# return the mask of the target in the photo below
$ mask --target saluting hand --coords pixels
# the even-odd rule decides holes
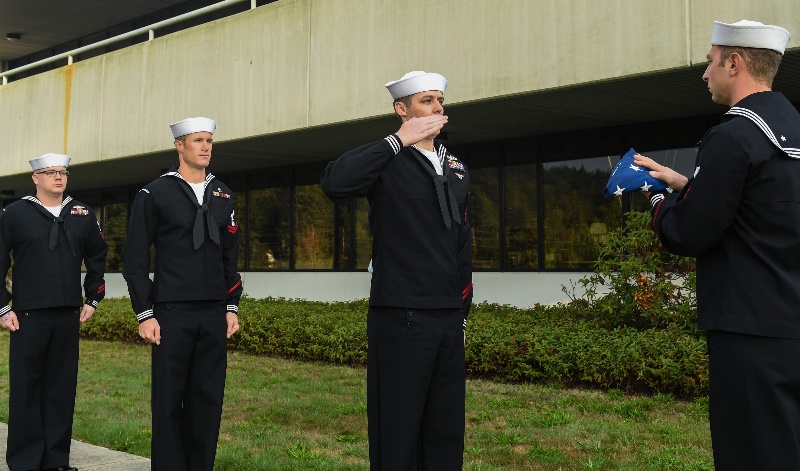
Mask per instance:
[[[422,117],[414,117],[403,123],[400,129],[396,133],[402,142],[404,147],[412,145],[426,139],[432,139],[437,136],[442,128],[448,121],[448,116],[435,114],[430,116]]]
[[[92,306],[87,304],[84,304],[80,314],[80,322],[82,323],[86,321],[92,317],[95,311],[95,307]]]
[[[1,317],[0,322],[2,323],[2,327],[8,330],[13,332],[19,330],[19,324],[17,316],[14,311],[9,311],[6,315]]]
[[[160,332],[160,325],[155,318],[151,318],[139,324],[139,336],[148,341],[157,345],[160,345],[160,341],[161,337]]]
[[[236,313],[230,311],[226,313],[227,329],[227,338],[229,338],[239,330],[238,317]]]

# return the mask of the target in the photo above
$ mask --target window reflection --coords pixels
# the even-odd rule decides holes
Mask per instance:
[[[501,265],[500,236],[500,203],[499,168],[470,169],[470,195],[468,211],[468,220],[472,228],[473,244],[473,269],[499,269]]]
[[[291,235],[290,230],[290,224],[292,212],[291,203],[291,187],[280,187],[250,190],[250,208],[248,234],[249,270],[280,270],[289,268]]]
[[[483,167],[470,169],[471,187],[468,216],[473,232],[473,267],[477,270],[590,270],[608,234],[621,228],[623,201],[631,210],[648,211],[650,205],[641,194],[633,193],[629,197],[604,199],[602,191],[618,156],[539,163],[529,145],[520,142],[518,146],[502,155],[490,152],[496,145],[481,151]],[[240,226],[239,270],[333,269],[335,255],[337,270],[365,270],[371,258],[371,236],[368,224],[368,201],[363,197],[334,206],[324,195],[318,185],[319,165],[224,176],[235,190],[237,220]],[[140,188],[101,190],[78,193],[76,198],[92,207],[102,227],[109,248],[107,272],[121,272],[129,206]],[[697,147],[642,152],[647,156],[689,177],[694,173]]]
[[[538,249],[536,164],[505,166],[505,228],[506,252],[505,269],[538,269]]]
[[[369,228],[368,215],[369,204],[366,198],[356,198],[354,202],[355,210],[355,224],[354,233],[355,253],[354,268],[358,270],[366,270],[372,255],[372,236]]]
[[[109,248],[106,260],[106,270],[110,272],[121,272],[123,268],[123,252],[127,230],[127,200],[115,201],[104,198],[105,202],[102,208],[102,227],[104,238]]]
[[[352,228],[351,220],[352,218],[352,201],[348,201],[337,203],[334,207],[336,236],[334,241],[337,246],[335,252],[337,259],[336,268],[341,269],[349,268],[353,253]]]
[[[295,261],[294,268],[299,269],[333,269],[333,212],[334,208],[333,204],[324,194],[318,184],[298,185],[295,191],[295,219],[296,223],[295,248]]]
[[[336,225],[338,249],[337,253],[338,259],[337,269],[342,270],[366,270],[371,258],[371,235],[368,222],[368,201],[364,198],[353,198],[336,205]]]
[[[619,156],[582,159],[543,164],[544,214],[544,269],[591,269],[608,232],[619,228],[621,224],[621,198],[606,199],[602,193],[614,164],[619,160]]]

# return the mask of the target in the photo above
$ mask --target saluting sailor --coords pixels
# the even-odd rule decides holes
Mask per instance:
[[[108,248],[94,214],[90,208],[66,194],[70,156],[49,153],[30,161],[35,191],[6,207],[0,214],[0,272],[5,278],[13,261],[12,292],[8,291],[4,282],[0,292],[0,321],[5,329],[10,330],[9,379],[10,383],[7,463],[11,471],[34,470],[75,470],[69,464],[71,438],[77,381],[79,350],[79,325],[90,318],[105,294],[104,271]],[[86,268],[81,291],[82,263]]]
[[[691,180],[642,156],[635,157],[636,163],[650,169],[652,176],[662,179],[681,194],[652,193],[653,227],[667,251],[697,258],[698,327],[707,331],[710,375],[709,418],[716,470],[800,470],[800,246],[800,113],[781,93],[772,91],[772,84],[791,34],[783,28],[745,20],[731,24],[714,21],[707,67],[703,75],[713,102],[730,107],[720,124],[710,129],[699,145],[696,170]]]
[[[125,249],[124,277],[127,282],[132,305],[138,319],[140,336],[152,343],[152,427],[151,462],[153,471],[213,470],[221,417],[227,361],[227,339],[239,329],[237,314],[242,288],[241,278],[237,271],[239,228],[235,218],[233,192],[205,169],[209,166],[216,122],[198,116],[170,125],[180,164],[144,187],[137,195],[132,207]],[[150,279],[150,246],[155,246],[154,279]]]
[[[393,108],[403,123],[398,131],[381,140],[347,152],[326,167],[321,177],[321,188],[331,200],[338,201],[365,195],[369,202],[369,222],[373,237],[370,304],[367,321],[368,341],[367,396],[370,468],[374,470],[434,469],[438,471],[462,470],[464,448],[465,380],[464,330],[472,298],[471,263],[471,230],[466,217],[470,178],[466,166],[435,139],[449,119],[443,114],[444,92],[448,81],[440,74],[415,71],[385,85],[394,99]]]

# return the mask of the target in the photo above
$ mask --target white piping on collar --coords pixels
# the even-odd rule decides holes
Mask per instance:
[[[796,148],[783,147],[765,121],[756,113],[746,108],[740,107],[733,107],[725,114],[730,114],[742,116],[750,120],[759,127],[769,140],[776,146],[787,154],[790,158],[800,159],[800,149]]]
[[[21,198],[22,199],[30,201],[40,205],[41,206],[46,208],[46,207],[39,199],[34,196],[33,196],[28,195]],[[72,198],[71,196],[67,196],[67,197],[63,199],[62,204],[59,206],[63,209],[71,200],[72,202]]]
[[[165,174],[161,175],[161,177],[170,176],[176,177],[188,183],[189,183],[179,172],[175,171],[176,172],[166,172]],[[204,189],[215,177],[212,173],[207,173],[204,182]]]

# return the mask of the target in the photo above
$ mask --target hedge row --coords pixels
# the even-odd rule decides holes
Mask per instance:
[[[622,389],[643,392],[664,392],[689,397],[708,394],[708,360],[703,337],[690,331],[669,328],[637,329],[629,327],[606,328],[569,305],[524,309],[480,303],[472,308],[467,331],[467,370],[470,375],[512,382],[540,382]],[[244,297],[240,305],[240,332],[230,339],[230,348],[249,353],[356,366],[366,365],[367,338],[366,325],[367,301],[328,303],[269,298],[255,299]],[[143,342],[138,336],[138,326],[127,299],[109,299],[102,302],[93,320],[82,325],[82,335],[87,338],[112,341]]]

